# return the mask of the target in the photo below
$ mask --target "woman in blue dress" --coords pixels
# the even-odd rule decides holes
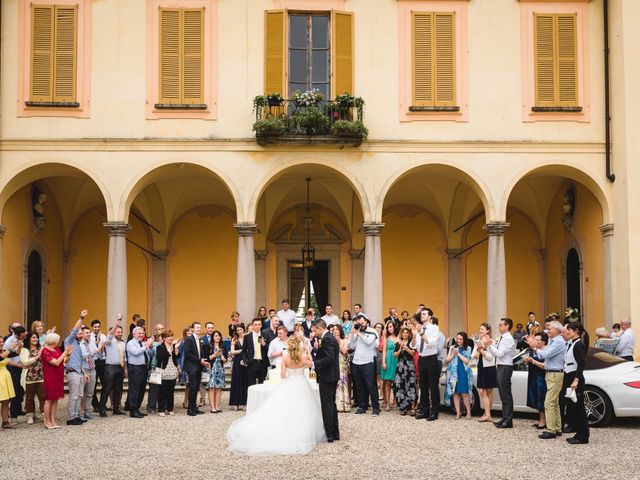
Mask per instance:
[[[461,396],[466,410],[466,418],[471,419],[470,395],[473,387],[473,378],[470,365],[472,349],[468,346],[468,336],[466,332],[457,332],[455,344],[449,349],[449,353],[445,361],[447,365],[447,383],[445,391],[445,405],[450,406],[452,397],[457,419],[461,418],[460,401]]]
[[[208,371],[209,375],[209,380],[206,386],[208,393],[210,408],[210,413],[220,413],[220,408],[221,392],[225,385],[224,363],[226,363],[227,353],[222,340],[222,334],[218,331],[214,331],[212,335],[212,340],[206,353],[211,367]]]

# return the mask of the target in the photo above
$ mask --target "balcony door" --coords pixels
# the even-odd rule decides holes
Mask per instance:
[[[313,89],[319,90],[326,99],[330,98],[330,34],[329,29],[330,17],[329,13],[323,14],[292,13],[289,17],[289,54],[288,67],[289,76],[288,89],[290,97],[296,91],[302,92]]]

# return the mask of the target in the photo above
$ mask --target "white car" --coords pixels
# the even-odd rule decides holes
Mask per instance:
[[[614,417],[631,417],[640,416],[640,363],[627,361],[596,348],[590,348],[587,356],[584,374],[585,378],[585,407],[590,425],[594,427],[606,426]],[[512,390],[515,412],[537,412],[527,406],[528,365],[522,360],[525,350],[514,356],[514,370],[512,380]],[[475,387],[477,378],[477,368],[472,368],[474,379],[474,389],[471,401],[473,413],[479,414],[481,410],[478,399],[478,393]],[[497,388],[495,389],[492,410],[501,410],[501,403]],[[444,373],[440,380],[441,388],[441,398],[444,403],[444,389],[446,385],[446,378]]]

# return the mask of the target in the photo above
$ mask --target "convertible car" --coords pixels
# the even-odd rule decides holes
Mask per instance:
[[[590,348],[586,359],[585,378],[585,408],[587,412],[590,425],[594,427],[606,426],[615,417],[631,417],[640,416],[640,363],[626,361],[597,348]],[[527,390],[528,364],[523,361],[525,350],[514,356],[514,371],[512,379],[512,391],[514,403],[514,410],[518,412],[536,412],[526,405],[527,399]],[[477,373],[475,366],[473,370],[474,382],[474,389],[471,401],[473,414],[479,414],[481,410],[478,393],[475,388]],[[501,403],[497,388],[494,392],[493,410],[501,410]],[[442,398],[444,400],[444,389],[446,385],[446,378],[444,373],[440,379]]]

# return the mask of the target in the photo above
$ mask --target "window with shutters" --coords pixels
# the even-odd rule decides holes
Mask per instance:
[[[147,89],[146,110],[148,119],[179,118],[196,118],[208,120],[216,120],[217,112],[216,94],[217,90],[217,50],[216,46],[217,30],[217,0],[186,0],[179,2],[172,0],[147,0],[147,26],[149,33],[147,40]]]
[[[326,99],[348,92],[353,94],[353,20],[352,13],[334,10],[327,12],[302,12],[283,9],[265,12],[265,47],[264,94],[279,93],[288,98],[296,91],[319,90]]]
[[[159,100],[155,108],[186,108],[207,109],[204,100],[204,9],[172,8],[160,8],[160,30],[159,65],[160,84]]]
[[[466,72],[467,66],[466,50],[467,34],[467,1],[463,0],[435,1],[429,0],[399,0],[399,48],[400,70],[400,121],[437,120],[468,121]]]
[[[411,111],[457,111],[455,89],[455,12],[412,12],[412,102]]]
[[[18,20],[22,26],[19,30],[19,45],[18,116],[68,116],[85,118],[89,116],[90,62],[90,40],[91,0],[39,0],[33,3],[19,2]]]
[[[588,62],[588,0],[579,0],[568,2],[521,0],[522,59],[523,65],[523,90],[522,114],[524,122],[539,121],[571,121],[586,122],[590,121]]]

